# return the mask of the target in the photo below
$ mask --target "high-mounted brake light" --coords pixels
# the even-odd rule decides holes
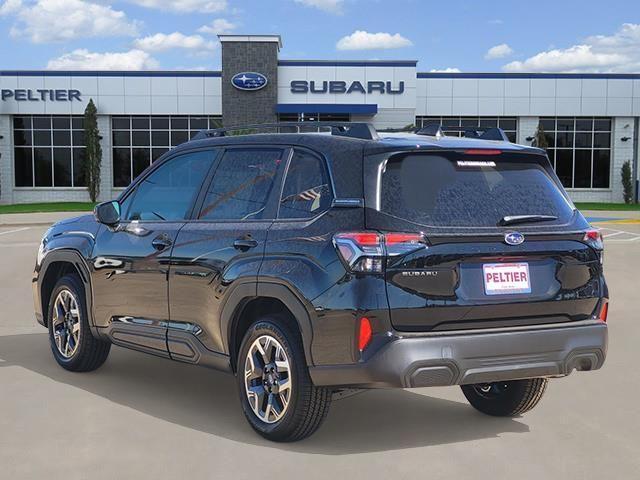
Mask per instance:
[[[425,236],[421,234],[397,233],[391,233],[381,234],[373,232],[347,232],[334,235],[334,244],[343,260],[351,271],[365,273],[383,273],[383,260],[388,257],[403,255],[426,246]]]
[[[502,151],[501,150],[493,149],[469,149],[464,151],[464,154],[469,155],[488,155],[486,156],[498,155],[502,153]]]
[[[603,250],[604,247],[602,233],[597,229],[590,229],[585,232],[584,238],[583,236],[583,241],[591,246],[597,250]]]
[[[359,324],[358,341],[358,349],[362,352],[367,346],[370,342],[372,337],[372,328],[369,319],[366,317],[362,317]]]

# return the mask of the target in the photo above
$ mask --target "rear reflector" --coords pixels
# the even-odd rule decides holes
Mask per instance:
[[[601,308],[600,315],[599,313],[599,318],[601,321],[606,323],[607,322],[608,308],[608,302],[604,302]]]
[[[359,328],[358,345],[358,349],[362,352],[367,346],[371,340],[372,336],[372,330],[370,322],[367,317],[362,317],[360,320]]]

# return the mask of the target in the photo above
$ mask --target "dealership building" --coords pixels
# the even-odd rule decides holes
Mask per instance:
[[[222,71],[0,71],[0,203],[89,200],[82,173],[84,150],[83,113],[90,99],[96,103],[103,155],[100,199],[112,199],[157,157],[196,134],[199,130],[216,126],[285,121],[366,121],[381,129],[439,122],[446,126],[500,126],[513,142],[530,145],[539,123],[545,128],[552,165],[575,201],[622,202],[621,166],[629,160],[637,173],[640,106],[640,74],[565,74],[437,73],[421,72],[416,61],[331,61],[279,59],[280,36],[256,36],[222,35]]]

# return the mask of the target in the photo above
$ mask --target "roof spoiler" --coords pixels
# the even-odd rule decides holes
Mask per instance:
[[[429,124],[417,130],[415,134],[422,135],[440,137],[445,136],[445,131],[459,131],[464,132],[464,137],[477,139],[510,142],[510,140],[502,129],[496,127],[444,126],[442,124]]]
[[[313,129],[325,129],[334,136],[338,136],[370,140],[378,140],[379,137],[375,129],[371,124],[363,122],[288,122],[256,124],[241,125],[200,131],[191,139],[194,140],[230,136],[247,135],[259,133],[302,133],[301,130],[308,132]]]

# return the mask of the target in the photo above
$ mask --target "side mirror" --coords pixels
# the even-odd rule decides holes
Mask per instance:
[[[94,210],[94,216],[98,222],[110,226],[114,226],[120,223],[120,205],[118,201],[111,201],[98,204]]]

